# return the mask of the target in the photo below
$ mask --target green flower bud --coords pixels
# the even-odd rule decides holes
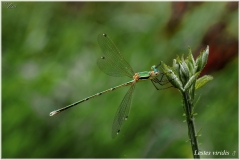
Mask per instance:
[[[172,85],[182,91],[184,91],[183,88],[182,82],[180,80],[177,74],[175,72],[177,71],[172,70],[174,69],[168,66],[164,63],[162,61],[162,66],[161,64],[164,73],[165,73],[167,78]]]
[[[196,80],[200,73],[201,72],[198,72],[194,74],[189,80],[184,87],[184,90],[188,90]]]

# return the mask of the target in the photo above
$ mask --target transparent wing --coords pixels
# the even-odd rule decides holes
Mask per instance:
[[[128,63],[124,58],[120,52],[110,38],[105,34],[99,34],[97,40],[98,38],[98,42],[101,49],[104,54],[104,56],[98,59],[98,65],[101,70],[105,73],[112,76],[127,76],[131,78],[134,74],[134,72],[130,65]]]
[[[103,57],[101,57],[97,60],[97,64],[100,69],[105,73],[108,75],[116,77],[119,77],[126,76],[126,73],[119,69],[117,65],[114,65],[113,61],[107,57],[101,56]],[[127,74],[128,78],[130,76],[132,79],[132,76],[128,75]]]
[[[113,122],[112,129],[112,138],[115,138],[120,131],[122,125],[128,118],[130,110],[131,105],[132,97],[135,87],[135,83],[133,83],[128,91],[124,97],[117,111]]]

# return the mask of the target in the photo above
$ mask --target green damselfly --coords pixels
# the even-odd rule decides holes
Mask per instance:
[[[147,80],[151,80],[154,85],[156,89],[160,89],[155,85],[158,84],[163,85],[162,80],[163,75],[161,72],[162,76],[159,80],[158,77],[160,74],[159,70],[156,68],[158,68],[160,64],[156,66],[155,65],[151,67],[152,71],[146,71],[135,73],[131,67],[128,63],[124,58],[118,49],[109,37],[105,34],[100,34],[97,39],[101,49],[104,54],[104,56],[100,57],[97,62],[98,65],[101,70],[108,75],[117,77],[126,76],[127,76],[133,79],[132,80],[123,84],[114,87],[98,93],[76,102],[65,107],[51,112],[49,116],[53,116],[67,109],[77,105],[90,99],[101,95],[108,92],[113,91],[119,88],[127,86],[130,86],[130,88],[127,92],[122,101],[116,113],[112,126],[112,138],[115,138],[119,133],[123,124],[128,118],[130,110],[132,99],[133,93],[135,88],[135,84],[138,82],[146,81]]]

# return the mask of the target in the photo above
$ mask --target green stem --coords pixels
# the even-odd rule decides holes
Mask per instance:
[[[188,91],[184,91],[186,92],[182,92],[182,94],[184,101],[186,118],[188,126],[188,132],[191,144],[193,156],[195,158],[200,158],[199,152],[198,143],[196,135],[194,120],[194,117],[192,112],[193,107],[192,100],[191,102],[190,97]]]

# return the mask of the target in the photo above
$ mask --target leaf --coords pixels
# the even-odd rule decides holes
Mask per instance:
[[[184,75],[188,80],[189,76],[189,69],[184,59],[180,64],[179,62],[180,68],[180,69]]]
[[[188,58],[186,61],[185,59],[186,64],[188,65],[189,71],[189,76],[191,76],[195,73],[195,69],[194,66]]]
[[[188,90],[191,86],[196,80],[200,73],[201,72],[198,72],[194,74],[189,80],[184,87],[185,90]]]
[[[193,57],[192,52],[190,47],[188,47],[189,51],[188,58],[190,63],[194,66],[196,65],[195,61]]]
[[[179,73],[179,77],[182,83],[185,85],[189,78],[189,69],[184,59],[183,54],[181,58],[181,60],[179,56],[177,56],[176,61],[179,66],[178,73]]]
[[[196,71],[198,72],[202,70],[201,65],[202,67],[202,52],[199,53],[201,54],[197,57],[196,62],[197,70]]]
[[[203,69],[205,66],[207,62],[209,53],[209,46],[207,46],[207,48],[203,51],[202,58],[202,64],[201,68]]]
[[[197,72],[202,71],[206,64],[208,59],[209,51],[209,46],[207,46],[207,48],[205,50],[201,51],[199,56],[197,57],[196,62],[197,68]]]
[[[176,63],[176,59],[173,59],[173,63],[172,67],[177,73],[176,72],[177,76],[179,76],[179,66],[180,68],[179,64]]]
[[[182,83],[177,75],[173,69],[173,68],[170,67],[165,64],[166,63],[160,62],[162,63],[161,67],[162,66],[163,71],[166,75],[166,76],[171,84],[175,87],[182,91],[183,91],[183,87]]]
[[[205,85],[205,84],[213,79],[213,77],[209,75],[205,75],[201,77],[202,78],[197,79],[195,86],[195,89],[198,89]]]
[[[189,46],[188,49],[189,51],[187,59],[185,61],[187,64],[190,72],[189,73],[191,77],[195,72],[197,67],[196,64],[196,63],[194,59],[192,54],[191,49]]]

